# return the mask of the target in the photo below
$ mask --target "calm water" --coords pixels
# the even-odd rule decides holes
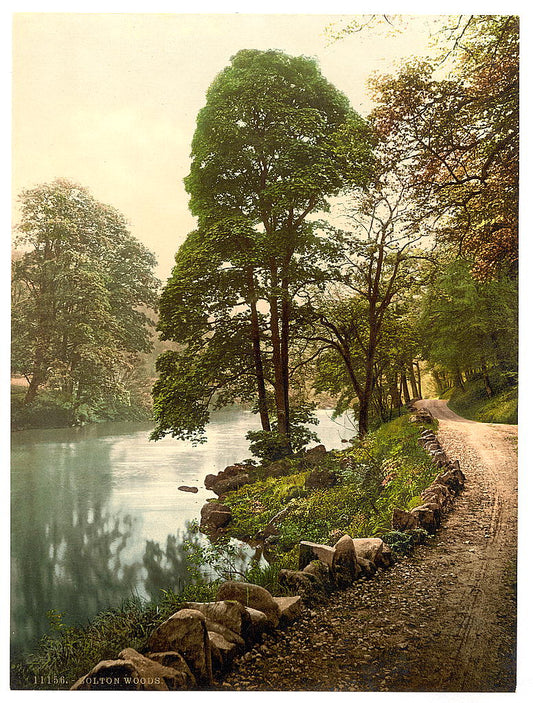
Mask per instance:
[[[203,487],[204,477],[250,455],[244,436],[249,429],[257,429],[257,416],[241,410],[216,413],[209,426],[207,443],[198,447],[169,438],[156,442],[148,441],[151,423],[109,423],[78,428],[24,431],[14,434],[12,440],[12,642],[15,651],[26,650],[48,629],[47,611],[54,609],[64,614],[64,623],[71,624],[84,623],[100,610],[116,605],[131,594],[156,598],[161,588],[175,588],[188,577],[183,541],[204,539],[190,531],[189,521],[199,519],[200,507],[215,494]],[[349,420],[331,421],[329,411],[319,411],[320,424],[316,432],[328,449],[341,446],[341,439],[352,437],[353,429]],[[199,490],[196,494],[177,491],[179,485],[197,486]],[[245,559],[253,555],[249,547]]]

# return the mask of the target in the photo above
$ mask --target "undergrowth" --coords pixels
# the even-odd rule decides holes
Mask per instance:
[[[488,396],[484,384],[480,378],[466,383],[464,391],[455,387],[448,395],[448,406],[459,415],[465,418],[481,422],[512,424],[518,424],[518,387],[505,385],[496,378],[492,383],[494,393],[492,397]]]

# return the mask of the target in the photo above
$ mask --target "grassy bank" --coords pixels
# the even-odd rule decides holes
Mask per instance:
[[[493,389],[493,396],[489,397],[482,379],[476,379],[465,384],[464,391],[455,387],[441,397],[448,399],[448,406],[455,412],[465,418],[481,422],[517,424],[518,420],[518,386],[505,386],[502,381],[498,379],[491,381]]]
[[[268,465],[250,467],[255,482],[227,495],[225,502],[232,507],[233,518],[222,542],[208,549],[201,549],[193,555],[192,568],[196,569],[197,581],[178,592],[164,591],[158,604],[136,599],[125,601],[122,607],[103,612],[85,627],[66,627],[61,622],[61,617],[51,615],[51,634],[44,637],[37,652],[12,667],[12,687],[34,689],[67,689],[100,660],[114,658],[127,646],[143,651],[150,632],[186,601],[209,601],[215,598],[218,581],[232,575],[231,566],[233,555],[226,542],[230,536],[252,541],[259,534],[267,535],[271,552],[268,566],[253,565],[240,577],[268,588],[275,596],[281,593],[277,578],[280,568],[298,568],[298,543],[304,539],[333,545],[344,532],[354,537],[380,535],[397,551],[407,547],[405,534],[389,532],[393,507],[408,509],[419,503],[419,494],[432,481],[438,470],[417,442],[421,426],[410,423],[407,415],[382,426],[363,440],[350,443],[344,450],[284,460]],[[202,582],[198,567],[207,561],[221,577],[209,583]],[[328,485],[316,487],[310,479],[319,473]],[[275,530],[268,526],[276,515]]]

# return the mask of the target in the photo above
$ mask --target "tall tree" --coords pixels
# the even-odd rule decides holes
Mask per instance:
[[[197,252],[207,247],[217,263],[204,272],[214,282],[222,271],[226,282],[231,281],[231,293],[224,287],[215,297],[228,319],[237,300],[246,322],[249,369],[254,374],[263,429],[271,426],[267,411],[266,386],[273,389],[276,428],[289,438],[290,434],[289,392],[291,329],[300,289],[324,277],[324,262],[319,263],[317,253],[328,249],[315,223],[308,221],[311,214],[329,209],[327,197],[338,193],[349,182],[361,185],[369,181],[370,145],[366,124],[350,109],[347,99],[322,76],[315,62],[303,57],[291,57],[279,51],[242,50],[232,58],[231,65],[222,71],[209,88],[205,107],[199,113],[192,148],[191,171],[185,182],[190,197],[190,211],[198,217]],[[184,330],[173,322],[173,309],[181,305],[171,291],[179,289],[184,280],[179,262],[163,296],[161,329],[166,337],[182,343]],[[180,418],[165,420],[165,389],[173,385],[172,369],[166,369],[155,389],[155,402],[159,412],[158,434],[176,430]],[[204,343],[214,350],[216,334]],[[205,298],[200,306],[207,311]],[[215,317],[208,324],[217,325]]]
[[[129,234],[127,222],[116,210],[95,200],[86,189],[65,180],[57,180],[21,193],[21,218],[15,243],[24,253],[13,263],[13,281],[16,297],[13,312],[13,370],[26,376],[30,381],[24,402],[30,403],[36,398],[41,388],[47,385],[61,390],[74,404],[93,403],[103,396],[120,392],[125,367],[131,365],[138,353],[149,351],[151,321],[142,306],[155,306],[158,281],[153,277],[154,256]]]
[[[518,18],[514,16],[482,15],[455,18],[442,30],[445,40],[442,57],[432,62],[415,61],[405,65],[398,75],[376,78],[374,88],[378,104],[371,119],[379,134],[387,137],[396,159],[411,164],[411,178],[433,214],[440,215],[439,231],[444,239],[457,245],[459,252],[472,259],[474,274],[485,280],[501,273],[516,275],[518,251],[518,160],[519,138],[519,93]],[[446,66],[450,77],[442,78]],[[426,200],[429,192],[433,197],[431,201]]]

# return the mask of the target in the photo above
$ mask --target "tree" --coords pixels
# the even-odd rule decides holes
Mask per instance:
[[[444,372],[453,379],[455,385],[462,386],[462,372],[473,371],[479,373],[484,380],[487,396],[492,395],[490,372],[506,375],[512,383],[516,378],[518,346],[517,325],[518,312],[516,282],[505,278],[480,282],[473,278],[470,271],[472,263],[463,259],[449,260],[449,256],[441,258],[441,267],[433,282],[424,295],[421,302],[420,328],[423,333],[425,355],[438,374]]]
[[[123,379],[125,370],[133,365],[139,353],[149,351],[151,321],[142,306],[155,307],[158,281],[153,276],[154,256],[129,234],[126,220],[116,210],[95,200],[86,189],[65,180],[58,180],[21,193],[21,218],[15,243],[24,253],[13,263],[13,283],[15,294],[13,310],[13,371],[24,375],[30,380],[24,403],[31,404],[44,386],[60,391],[74,408],[86,404],[93,407],[105,398],[110,399],[124,392]]]
[[[343,363],[358,405],[359,434],[363,436],[368,431],[370,406],[378,377],[376,367],[379,353],[387,338],[386,331],[390,330],[396,307],[407,295],[412,298],[423,283],[426,276],[419,263],[431,258],[430,253],[422,248],[422,244],[429,234],[424,220],[420,218],[416,204],[410,196],[410,190],[404,169],[389,166],[385,149],[380,160],[379,178],[374,186],[355,196],[351,205],[349,221],[353,229],[339,234],[342,247],[341,283],[312,305],[309,314],[310,325],[308,336],[324,349],[332,349]]]
[[[518,18],[514,16],[482,16],[453,17],[442,32],[446,39],[443,55],[433,62],[413,61],[404,66],[398,75],[381,77],[373,82],[378,105],[372,116],[373,125],[380,135],[387,138],[397,160],[411,164],[411,182],[428,206],[428,213],[441,216],[439,230],[443,240],[454,243],[460,253],[472,260],[475,275],[485,280],[501,273],[516,275],[518,254],[518,171],[519,125]],[[446,65],[451,77],[441,78]]]
[[[323,78],[315,62],[303,57],[291,57],[277,51],[244,50],[237,53],[208,89],[205,107],[199,113],[192,148],[191,172],[185,181],[190,197],[190,210],[198,219],[198,229],[178,254],[177,265],[162,297],[160,328],[165,338],[187,345],[181,357],[174,355],[173,364],[187,357],[198,370],[199,390],[216,377],[216,393],[228,390],[228,399],[242,392],[242,385],[234,386],[238,379],[253,379],[263,430],[270,431],[272,424],[269,414],[268,389],[272,389],[276,430],[290,439],[290,352],[294,317],[302,288],[327,278],[325,269],[333,253],[310,215],[329,209],[327,197],[338,193],[348,182],[361,185],[369,181],[370,141],[365,123],[350,109],[347,99]],[[169,357],[160,364],[161,377],[154,390],[158,422],[157,437],[169,431],[180,436],[180,410],[169,406],[177,401],[177,393],[166,398],[167,391],[180,385]],[[184,310],[179,295],[192,295],[202,331],[201,352],[176,312]],[[197,433],[202,434],[210,392],[202,394],[198,407]],[[181,258],[191,253],[192,277],[184,269]],[[199,271],[192,261],[204,259],[207,251],[211,260]],[[221,354],[224,345],[232,338],[233,353]]]

